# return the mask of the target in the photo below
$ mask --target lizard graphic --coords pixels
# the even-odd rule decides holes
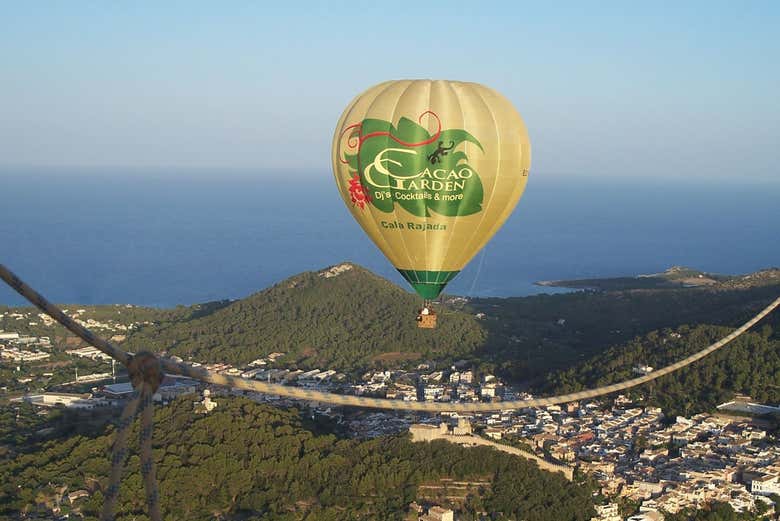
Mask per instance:
[[[443,147],[443,141],[439,141],[437,149],[433,152],[427,156],[428,159],[431,164],[441,163],[441,156],[446,156],[449,150],[453,149],[455,145],[454,141],[450,141],[449,147]]]

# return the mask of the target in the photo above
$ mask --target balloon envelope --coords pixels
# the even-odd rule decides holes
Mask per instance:
[[[498,230],[513,210],[524,190],[530,166],[530,144],[526,128],[519,114],[508,100],[493,90],[475,83],[432,80],[398,80],[379,84],[358,95],[344,111],[336,128],[332,149],[333,170],[338,188],[349,210],[370,238],[424,299],[434,299]]]

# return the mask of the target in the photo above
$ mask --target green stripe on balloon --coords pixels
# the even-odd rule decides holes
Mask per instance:
[[[424,299],[429,300],[437,298],[448,282],[450,282],[460,271],[434,271],[412,270],[398,269],[399,273],[408,281],[419,295]]]

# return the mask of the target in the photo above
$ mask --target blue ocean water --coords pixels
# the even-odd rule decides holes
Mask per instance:
[[[167,306],[246,296],[293,274],[346,261],[354,261],[398,283],[405,284],[347,213],[327,171],[277,174],[242,172],[205,172],[94,170],[88,172],[13,170],[0,170],[0,260],[54,301],[66,303],[128,303]],[[743,273],[780,264],[780,183],[753,183],[600,178],[532,175],[525,194],[514,214],[486,248],[449,286],[450,293],[478,296],[511,296],[553,291],[533,285],[536,280],[628,275],[661,271],[672,265],[684,265],[719,273]],[[0,303],[19,305],[22,299],[2,285]]]

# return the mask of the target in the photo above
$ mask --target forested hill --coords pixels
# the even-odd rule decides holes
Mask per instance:
[[[361,370],[376,365],[393,368],[419,360],[432,360],[443,366],[456,359],[470,359],[474,366],[519,382],[542,378],[548,371],[564,369],[657,329],[703,324],[735,327],[747,320],[780,293],[780,285],[752,284],[730,288],[653,289],[606,292],[583,291],[565,294],[528,297],[472,299],[467,305],[443,306],[437,330],[419,330],[413,317],[420,304],[418,297],[354,264],[343,264],[326,270],[299,274],[240,301],[212,303],[162,312],[158,319],[131,334],[124,347],[132,351],[152,349],[203,362],[224,362],[241,365],[274,352],[288,353],[281,364],[303,368],[325,367],[345,371]],[[760,278],[772,269],[746,277]]]
[[[590,359],[611,347],[620,347],[655,330],[703,324],[733,327],[741,325],[780,295],[780,285],[713,290],[704,288],[618,291],[581,291],[565,294],[501,299],[497,298],[471,300],[469,304],[472,309],[486,314],[481,323],[488,331],[488,348],[480,354],[494,361],[497,371],[520,381],[536,380],[552,370],[561,370]],[[780,322],[780,311],[764,319],[763,323]]]
[[[435,331],[417,328],[415,315],[421,301],[416,296],[356,265],[342,264],[319,272],[308,272],[292,277],[249,297],[187,320],[161,323],[145,327],[130,337],[125,347],[130,350],[154,349],[194,360],[245,363],[273,352],[287,352],[286,360],[302,367],[324,366],[346,370],[368,366],[381,355],[383,360],[443,359],[468,355],[484,344],[486,334],[472,315],[448,310]]]
[[[714,353],[685,368],[643,386],[632,392],[644,396],[648,404],[662,407],[667,414],[689,416],[698,412],[714,410],[715,406],[731,399],[737,394],[747,395],[762,403],[780,404],[780,336],[776,323],[769,321],[757,327],[755,331],[747,332]],[[550,374],[542,392],[552,394],[564,393],[611,384],[637,376],[634,368],[644,365],[657,369],[678,361],[732,332],[730,328],[708,325],[697,325],[655,331],[637,338],[623,345],[613,347],[572,368]]]
[[[156,411],[154,445],[163,518],[181,520],[269,521],[404,520],[409,503],[421,500],[419,484],[443,484],[443,478],[484,483],[461,504],[460,520],[479,519],[478,512],[504,513],[501,519],[524,519],[530,521],[586,521],[593,515],[591,488],[567,481],[563,476],[539,470],[535,463],[485,447],[465,448],[446,442],[412,443],[406,434],[363,441],[336,438],[333,434],[317,434],[306,428],[296,410],[281,410],[238,398],[217,398],[218,408],[207,415],[194,414],[191,398],[184,398]],[[75,517],[96,521],[100,512],[110,464],[106,454],[113,435],[90,438],[79,436],[49,443],[33,453],[22,454],[5,464],[0,472],[0,519],[49,519],[52,506],[60,504]],[[117,506],[118,520],[147,519],[138,456],[129,457]],[[63,501],[63,495],[85,490],[85,496],[73,502]],[[137,440],[139,425],[136,420],[129,438]],[[439,504],[449,499],[433,497]]]

